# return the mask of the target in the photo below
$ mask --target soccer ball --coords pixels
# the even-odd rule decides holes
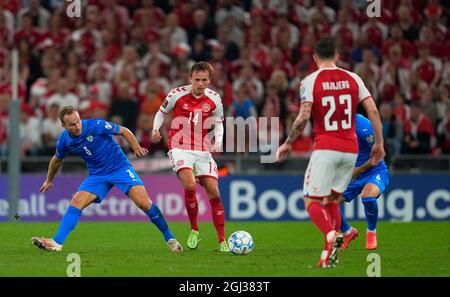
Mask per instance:
[[[236,255],[244,255],[248,254],[253,250],[254,246],[254,242],[252,237],[248,232],[244,231],[237,231],[233,233],[229,236],[228,243],[230,251],[230,252]]]

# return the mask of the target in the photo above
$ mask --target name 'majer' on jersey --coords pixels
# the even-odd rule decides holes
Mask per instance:
[[[77,155],[85,160],[90,175],[102,175],[111,173],[120,168],[126,166],[131,166],[127,158],[118,144],[114,139],[112,135],[118,135],[121,127],[117,124],[111,123],[101,119],[88,119],[82,121],[82,132],[80,136],[74,137],[70,136],[67,130],[62,133],[57,141],[56,152],[55,156],[59,159],[63,159],[69,155]]]
[[[160,111],[166,114],[173,110],[173,117],[169,134],[168,144],[169,150],[176,148],[187,150],[192,150],[209,151],[210,140],[208,136],[209,131],[215,122],[223,121],[223,108],[220,95],[207,87],[203,95],[196,97],[191,93],[191,85],[181,87],[172,89],[166,97],[160,109]]]
[[[314,150],[332,150],[351,153],[358,153],[358,144],[355,131],[355,117],[358,104],[371,96],[360,77],[354,73],[337,67],[331,68],[322,68],[309,75],[302,80],[300,88],[300,96],[301,102],[312,102],[312,116],[314,120]]]

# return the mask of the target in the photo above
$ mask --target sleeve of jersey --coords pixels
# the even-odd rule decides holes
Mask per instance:
[[[314,83],[312,78],[310,77],[312,76],[307,76],[301,81],[300,88],[300,97],[301,103],[306,102],[313,102],[313,85]]]
[[[174,102],[175,91],[173,88],[166,97],[164,101],[160,107],[160,111],[164,113],[165,114],[169,113],[173,108]]]
[[[118,135],[120,131],[120,126],[121,125],[110,122],[109,122],[102,120],[96,120],[95,125],[95,129],[96,134],[116,135]]]
[[[62,160],[63,159],[67,156],[68,152],[67,147],[66,147],[64,139],[61,136],[57,141],[56,146],[56,150],[55,155],[58,159]]]
[[[214,122],[222,122],[224,118],[224,115],[223,106],[221,102],[219,102],[213,112],[212,115],[214,118]]]
[[[358,89],[359,99],[360,102],[368,98],[369,97],[371,97],[371,95],[369,91],[362,80],[359,76],[355,75],[356,76],[356,80],[358,85]]]

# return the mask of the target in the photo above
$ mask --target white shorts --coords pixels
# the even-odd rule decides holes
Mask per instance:
[[[343,193],[347,188],[351,180],[353,171],[357,158],[357,154],[340,152],[329,150],[315,150],[311,155],[305,175],[303,189],[303,194],[305,197],[316,198],[322,198],[331,194],[332,191],[338,194]]]
[[[196,177],[200,177],[205,176],[212,177],[218,180],[218,172],[216,163],[212,157],[210,152],[199,151],[191,150],[186,150],[175,148],[168,152],[168,155],[173,165],[173,170],[177,173],[184,169],[191,169]]]

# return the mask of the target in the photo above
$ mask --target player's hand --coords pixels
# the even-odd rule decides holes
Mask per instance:
[[[379,164],[384,158],[386,154],[384,149],[383,145],[376,143],[375,143],[372,148],[371,154],[372,160],[371,162],[372,166],[375,166]]]
[[[136,157],[142,157],[148,154],[149,153],[148,149],[141,147],[137,148],[139,149],[134,150],[134,153]]]
[[[278,162],[282,160],[289,154],[292,149],[292,146],[290,144],[284,143],[283,143],[281,147],[279,147],[276,154],[277,160]]]
[[[46,180],[45,180],[41,187],[40,188],[40,192],[45,193],[52,187],[53,187],[53,186],[52,182],[50,182]]]
[[[152,141],[155,143],[157,143],[161,141],[162,137],[162,136],[159,130],[153,130],[152,133]]]

